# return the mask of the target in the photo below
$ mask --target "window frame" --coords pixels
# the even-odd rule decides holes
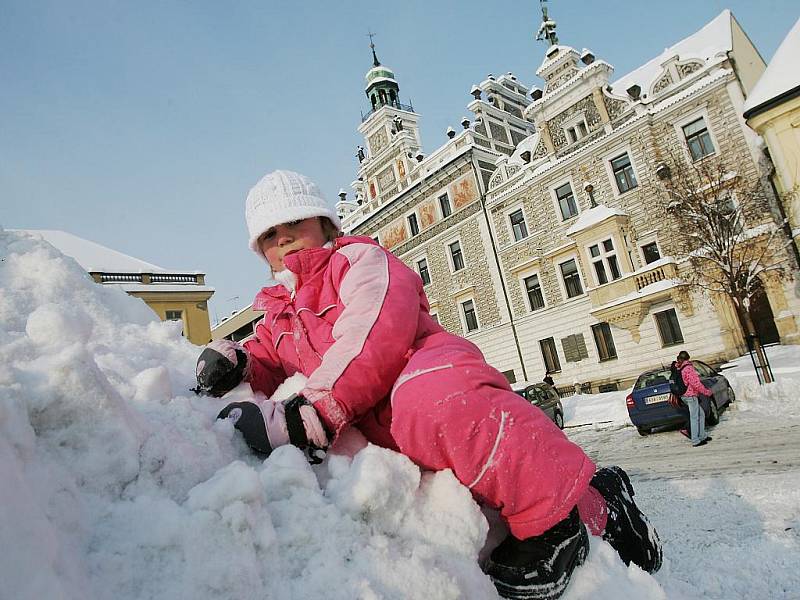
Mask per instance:
[[[422,255],[424,256],[419,256],[414,259],[415,270],[422,280],[424,288],[432,283],[432,279],[430,271],[430,266],[428,260],[427,255]],[[425,279],[422,274],[422,270],[420,267],[420,262],[425,262],[425,270],[428,280],[426,284]]]
[[[453,274],[465,270],[467,266],[463,243],[460,237],[450,238],[444,245],[451,274]],[[462,265],[460,268],[456,269],[451,249],[451,245],[458,243],[459,247]]]
[[[547,303],[542,285],[540,274],[537,270],[520,275],[520,282],[527,309],[530,314],[547,308]],[[530,296],[526,281],[534,277],[536,277],[539,285],[539,290],[542,302],[542,307],[534,308],[530,299]]]
[[[607,166],[616,196],[621,196],[639,188],[639,179],[637,171],[631,156],[631,152],[629,148],[625,148],[613,153],[606,159]],[[628,165],[621,170],[629,169],[634,184],[624,190],[620,189],[619,182],[617,175],[618,170],[614,166],[614,162],[623,157],[626,156],[628,160]],[[624,180],[628,181],[627,175]]]
[[[653,313],[653,317],[661,342],[661,347],[664,348],[676,346],[685,343],[685,340],[676,309],[673,306]],[[674,340],[669,342],[665,341],[663,331],[658,316],[664,314],[671,312],[674,314],[680,339]]]
[[[406,223],[411,237],[418,235],[420,231],[419,219],[415,210],[406,215]]]
[[[606,237],[586,246],[586,256],[592,267],[591,271],[597,287],[623,278],[624,274],[620,263],[619,256],[615,242],[614,235]],[[601,283],[597,269],[597,263],[601,264],[607,280]],[[613,257],[619,274],[617,277],[613,277],[613,273],[609,257]],[[613,248],[611,252],[605,250],[604,242],[610,241]],[[597,246],[599,253],[597,257],[593,256],[590,249]]]
[[[530,232],[528,227],[526,214],[523,206],[519,205],[505,212],[506,222],[509,228],[510,238],[510,243],[514,244],[530,237]],[[516,215],[519,212],[522,216],[522,220],[521,225],[524,232],[523,236],[519,238],[516,237],[516,233],[515,226],[512,219],[512,215]]]
[[[652,239],[654,240],[649,240],[644,243],[639,242],[639,253],[644,267],[662,259],[663,255],[660,247],[656,239]],[[654,244],[658,253],[659,257],[653,261],[648,262],[643,248]]]
[[[598,356],[599,362],[605,362],[618,359],[618,354],[611,329],[611,325],[607,322],[602,322],[591,325],[591,328]],[[604,343],[602,350],[598,338],[598,330],[602,333]],[[607,332],[608,341],[610,341],[610,354],[607,342],[605,338]],[[602,356],[607,352],[608,356]],[[605,331],[602,330],[605,326]]]
[[[555,206],[556,214],[560,219],[562,223],[566,222],[578,216],[581,212],[576,195],[575,195],[573,182],[570,178],[562,181],[558,184],[551,187],[550,189],[552,198]],[[565,217],[561,206],[561,202],[557,190],[565,186],[565,184],[569,186],[576,213],[575,214]]]
[[[445,192],[437,196],[437,200],[438,209],[440,213],[442,219],[446,219],[453,214],[453,210],[452,203],[449,196],[449,192],[445,190]],[[447,214],[445,214],[445,201],[447,208]]]
[[[686,157],[691,164],[701,161],[707,157],[716,155],[719,151],[719,144],[712,129],[707,109],[705,107],[684,116],[673,123],[678,139],[682,147]],[[702,118],[703,119],[714,150],[713,152],[698,159],[694,159],[684,132],[684,127]]]
[[[478,316],[477,305],[473,296],[467,296],[458,300],[458,304],[459,316],[464,334],[465,336],[474,334],[481,330],[480,320]],[[472,314],[475,324],[475,329],[469,329],[469,325],[465,305],[470,302],[472,306]]]
[[[540,351],[545,369],[549,373],[557,373],[561,372],[561,362],[558,353],[557,346],[555,342],[555,337],[550,337],[538,340]],[[548,341],[552,346],[552,354],[555,361],[554,365],[549,364],[547,358],[548,354],[544,352],[545,345]]]
[[[558,277],[565,302],[576,298],[580,298],[586,295],[586,285],[582,278],[579,260],[576,255],[573,255],[558,262]],[[573,296],[569,296],[567,283],[564,278],[563,265],[571,261],[574,261],[579,284],[581,288],[581,293]]]
[[[568,145],[571,145],[589,136],[591,132],[584,112],[580,112],[575,115],[564,122],[561,127]],[[580,131],[580,126],[583,126],[583,132]],[[572,135],[570,135],[570,131],[572,131]]]
[[[183,321],[183,317],[184,309],[170,309],[165,311],[165,321]],[[173,316],[171,319],[170,313],[177,313],[177,318]]]

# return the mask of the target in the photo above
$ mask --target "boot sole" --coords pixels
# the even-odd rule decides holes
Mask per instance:
[[[555,600],[561,597],[565,591],[571,579],[572,574],[577,567],[584,563],[588,553],[589,539],[585,527],[581,524],[579,535],[581,539],[580,546],[570,562],[564,574],[555,582],[543,584],[526,586],[513,586],[491,577],[498,592],[501,597],[508,600]]]

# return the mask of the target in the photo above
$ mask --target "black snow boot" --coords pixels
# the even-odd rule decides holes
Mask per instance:
[[[486,569],[501,597],[508,599],[521,600],[533,599],[540,600],[552,600],[560,597],[564,592],[575,568],[584,562],[589,549],[589,542],[586,530],[579,518],[577,509],[573,509],[568,517],[540,535],[522,540],[516,538],[511,534],[491,553]]]
[[[613,466],[600,469],[594,475],[590,485],[600,492],[606,502],[608,510],[608,518],[603,537],[618,553],[626,565],[634,563],[649,573],[654,573],[660,569],[662,562],[662,551],[660,539],[655,529],[633,500],[634,493],[628,474],[621,467]]]

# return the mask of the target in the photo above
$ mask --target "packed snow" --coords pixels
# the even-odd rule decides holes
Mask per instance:
[[[423,473],[403,455],[367,444],[355,430],[344,436],[322,464],[311,467],[298,449],[283,446],[263,462],[251,455],[229,422],[214,419],[225,401],[193,395],[194,367],[199,349],[181,338],[179,324],[160,322],[145,304],[120,290],[95,284],[81,267],[41,239],[0,229],[0,532],[0,600],[79,599],[290,599],[497,598],[492,584],[480,570],[479,560],[505,534],[492,511],[483,512],[450,472]],[[654,577],[621,563],[609,545],[594,538],[588,561],[576,573],[564,598],[620,599],[715,596],[701,585],[693,596],[665,551],[665,568]],[[624,431],[624,392],[578,397],[566,403],[568,425],[612,423],[609,436]],[[797,416],[792,385],[776,383],[765,397]],[[746,376],[736,380],[741,407],[758,405],[763,390]],[[287,395],[303,384],[294,378],[275,394]],[[797,564],[797,539],[785,552]],[[683,509],[688,513],[703,510],[689,503]],[[742,580],[741,590],[759,589]],[[785,510],[778,495],[771,500]]]

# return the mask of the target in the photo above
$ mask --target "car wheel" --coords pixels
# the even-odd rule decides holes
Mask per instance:
[[[728,391],[728,398],[729,404],[734,402],[735,400],[735,394],[733,389],[729,384]]]
[[[709,398],[709,404],[710,412],[706,420],[706,424],[709,425],[714,426],[718,424],[720,419],[719,414],[719,410],[717,406],[716,402],[714,398]]]
[[[646,436],[650,434],[651,430],[648,428],[644,428],[638,427],[637,430],[640,436]]]
[[[563,416],[561,413],[557,412],[554,415],[554,421],[556,425],[557,425],[559,429],[563,429],[564,427],[564,421]]]

